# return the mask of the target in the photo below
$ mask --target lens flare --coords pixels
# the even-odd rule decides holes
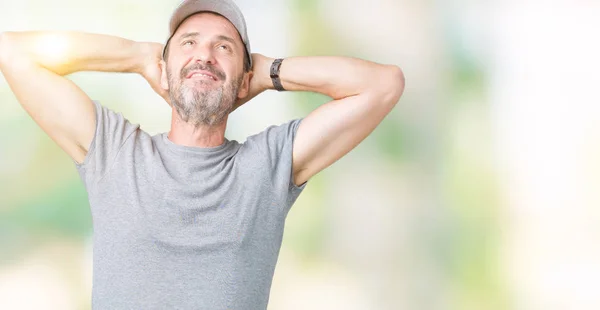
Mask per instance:
[[[66,52],[68,47],[68,43],[66,37],[57,35],[48,35],[43,37],[42,37],[38,43],[37,48],[38,53],[46,58],[50,61],[56,61],[60,59],[64,56]]]

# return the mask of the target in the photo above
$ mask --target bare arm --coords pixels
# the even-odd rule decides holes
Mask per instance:
[[[300,185],[345,155],[367,137],[393,108],[404,91],[404,75],[398,66],[379,64],[354,58],[340,57],[293,57],[285,59],[281,67],[280,76],[284,89],[292,91],[308,91],[320,93],[329,96],[334,100],[317,108],[303,119],[298,129],[294,143],[293,160],[294,183]],[[267,89],[274,89],[268,72],[273,59],[255,54],[255,60],[253,83],[258,90],[251,91],[251,95]]]
[[[88,96],[72,82],[63,76],[74,72],[85,71],[122,72],[142,73],[149,57],[161,54],[152,50],[160,50],[159,44],[140,43],[112,36],[71,32],[11,32],[0,34],[0,69],[19,102],[39,126],[66,152],[77,162],[83,162],[94,134],[96,122],[93,104]]]

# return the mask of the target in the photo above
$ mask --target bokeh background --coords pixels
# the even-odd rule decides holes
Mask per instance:
[[[600,92],[600,3],[596,1],[488,0],[423,1],[419,0],[237,0],[247,19],[253,50],[271,56],[314,55],[345,55],[401,66],[408,82],[403,98],[373,134],[347,156],[312,179],[288,215],[284,239],[272,287],[269,309],[400,309],[515,310],[600,309]],[[70,159],[41,131],[20,106],[0,76],[0,309],[90,309],[92,226],[86,192]],[[0,0],[0,31],[49,30],[76,30],[117,35],[139,41],[164,41],[170,14],[180,1],[116,0],[93,1],[71,0]],[[140,76],[121,74],[79,73],[69,76],[92,97],[152,133],[169,131],[170,110]],[[267,92],[231,114],[226,137],[240,141],[268,126],[304,116],[329,99],[316,94]]]

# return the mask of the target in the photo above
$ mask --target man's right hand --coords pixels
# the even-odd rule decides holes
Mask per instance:
[[[170,105],[171,105],[168,91],[161,87],[162,68],[161,64],[162,60],[162,56],[163,44],[151,42],[141,42],[139,43],[140,50],[144,58],[143,68],[140,73],[147,81],[155,92],[159,95]]]

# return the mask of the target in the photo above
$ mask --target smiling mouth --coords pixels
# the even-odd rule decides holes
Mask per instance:
[[[189,79],[204,80],[213,81],[217,81],[217,80],[216,76],[212,75],[211,73],[205,72],[201,72],[195,71],[197,72],[192,72],[185,78]]]
[[[188,77],[188,79],[206,80],[212,81],[216,81],[216,78],[213,76],[201,73],[195,73]]]

